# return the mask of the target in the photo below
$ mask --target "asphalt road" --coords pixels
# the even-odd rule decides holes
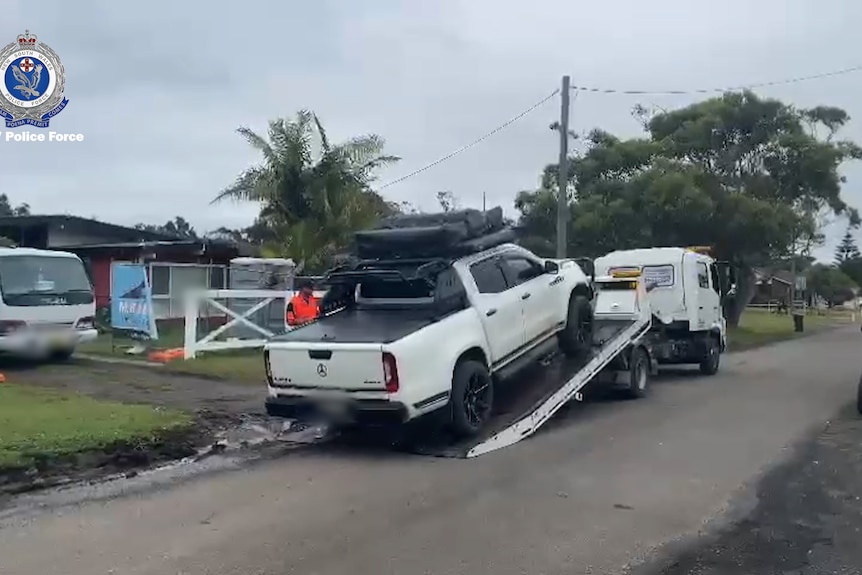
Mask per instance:
[[[531,574],[616,573],[647,559],[651,564],[634,568],[646,573],[774,573],[775,547],[745,548],[746,523],[763,511],[763,487],[776,476],[761,475],[777,465],[806,464],[805,447],[854,396],[859,374],[859,329],[845,328],[808,338],[725,357],[721,374],[715,378],[670,376],[657,383],[650,398],[635,402],[592,403],[571,409],[536,437],[500,452],[471,461],[423,458],[418,456],[320,451],[309,452],[136,495],[11,518],[0,524],[0,573],[14,575],[62,573],[66,575],[123,574],[399,574]],[[761,562],[758,570],[698,570],[735,528],[740,546],[728,552],[727,568],[743,565],[747,553]],[[799,542],[807,557],[820,556],[823,538],[811,536]],[[858,444],[843,447],[858,459]],[[801,486],[816,487],[816,478]]]

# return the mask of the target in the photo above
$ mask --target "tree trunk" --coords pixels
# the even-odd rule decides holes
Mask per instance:
[[[736,271],[737,281],[736,295],[731,298],[726,298],[724,305],[724,311],[728,326],[733,327],[738,326],[741,315],[754,296],[756,288],[754,270],[749,266],[739,266]]]

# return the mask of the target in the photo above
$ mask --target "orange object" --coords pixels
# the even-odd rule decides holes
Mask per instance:
[[[6,380],[5,375],[1,373],[0,374],[0,383],[4,383]]]
[[[184,358],[184,348],[172,348],[170,349],[153,351],[148,356],[149,360],[154,362],[165,363],[175,360]]]
[[[301,293],[297,293],[290,301],[287,306],[286,313],[286,320],[288,325],[293,326],[300,325],[312,321],[318,317],[319,313],[319,304],[318,299],[311,295],[306,296]]]

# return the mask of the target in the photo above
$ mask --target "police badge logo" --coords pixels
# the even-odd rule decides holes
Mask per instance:
[[[17,37],[17,41],[9,44],[0,51],[0,74],[2,78],[0,85],[0,114],[6,121],[6,128],[13,128],[28,125],[40,128],[48,128],[50,120],[64,109],[68,102],[64,95],[65,78],[63,65],[55,52],[45,44],[37,41],[37,37],[27,31]]]

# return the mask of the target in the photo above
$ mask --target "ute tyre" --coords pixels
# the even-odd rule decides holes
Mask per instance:
[[[585,355],[591,350],[593,333],[593,310],[588,298],[580,295],[573,295],[569,301],[565,329],[558,335],[559,346],[562,352],[568,357],[581,357]]]
[[[492,412],[494,391],[492,377],[483,363],[475,360],[462,360],[456,366],[453,374],[452,385],[452,393],[449,406],[451,410],[450,425],[452,432],[459,437],[473,437],[479,434],[483,427],[490,417]]]
[[[624,391],[625,398],[636,399],[644,397],[648,393],[650,374],[650,360],[648,355],[642,347],[637,347],[632,350],[629,360],[629,369],[627,385]]]
[[[705,341],[706,349],[706,356],[700,363],[700,372],[704,375],[711,376],[718,373],[720,365],[720,347],[716,337],[711,336]]]

